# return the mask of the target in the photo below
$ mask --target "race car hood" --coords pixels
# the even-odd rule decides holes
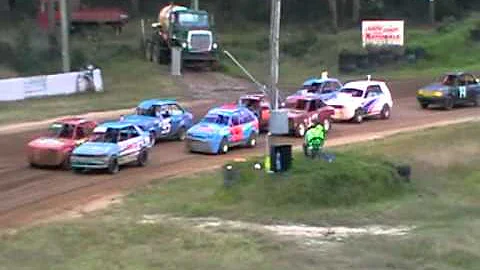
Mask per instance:
[[[114,153],[118,153],[120,150],[118,145],[113,143],[90,142],[89,142],[87,142],[78,147],[73,151],[73,155],[96,155],[100,156],[114,154]]]
[[[122,118],[122,122],[126,122],[134,124],[138,126],[144,130],[147,130],[153,127],[160,122],[157,118],[151,116],[139,115],[127,115]]]
[[[188,134],[194,136],[206,136],[214,134],[219,134],[227,126],[216,125],[218,124],[204,123],[198,123],[190,128],[188,131]]]
[[[432,91],[448,91],[450,88],[450,86],[439,83],[433,83],[431,84],[430,84],[421,88],[421,90]]]
[[[73,140],[60,138],[44,137],[40,137],[28,143],[28,146],[32,148],[43,149],[60,150],[65,148],[66,147],[72,146],[76,143]]]

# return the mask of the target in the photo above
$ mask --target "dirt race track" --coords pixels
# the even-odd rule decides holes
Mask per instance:
[[[36,131],[0,135],[0,144],[2,151],[0,158],[0,227],[15,227],[47,218],[52,216],[70,211],[78,206],[99,198],[123,192],[148,183],[153,179],[162,179],[166,181],[174,176],[190,174],[216,167],[226,161],[233,159],[263,152],[266,145],[262,136],[256,149],[234,149],[229,154],[222,156],[203,155],[187,153],[183,142],[160,142],[150,153],[150,160],[148,166],[144,168],[128,167],[121,170],[118,174],[113,176],[100,173],[90,173],[82,175],[77,175],[68,171],[37,169],[30,168],[25,160],[24,149],[26,143],[41,131]],[[348,139],[351,135],[371,134],[445,121],[480,115],[480,108],[464,107],[450,111],[436,110],[421,110],[415,101],[415,90],[429,81],[424,80],[395,82],[390,83],[395,103],[391,120],[375,120],[367,121],[360,125],[347,123],[335,124],[329,136],[332,140],[338,138]],[[211,105],[203,103],[189,108],[198,116],[203,115]],[[280,139],[297,145],[301,143],[301,139],[289,138]]]

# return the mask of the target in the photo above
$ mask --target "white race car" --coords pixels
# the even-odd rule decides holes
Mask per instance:
[[[333,120],[342,121],[353,121],[357,123],[361,123],[365,117],[371,117],[378,116],[383,119],[387,119],[390,118],[393,105],[393,102],[390,91],[385,82],[372,80],[371,81],[369,76],[367,80],[359,80],[346,83],[338,93],[333,97],[324,102],[335,109],[335,113],[332,117]]]

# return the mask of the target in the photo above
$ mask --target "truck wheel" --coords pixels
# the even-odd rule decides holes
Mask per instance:
[[[137,158],[137,166],[142,167],[143,167],[147,164],[148,158],[148,151],[144,149],[143,151],[142,149]]]
[[[363,110],[360,108],[358,108],[355,112],[354,116],[352,120],[354,121],[352,122],[358,123],[362,123],[364,115]]]
[[[447,97],[444,102],[444,108],[445,110],[449,110],[453,109],[454,105],[454,101],[453,98],[449,97]]]
[[[226,138],[223,138],[219,146],[217,153],[220,154],[225,154],[229,151],[229,147],[228,142]]]
[[[151,62],[152,60],[152,46],[151,42],[147,41],[146,40],[144,51],[145,49],[145,57],[148,62]]]
[[[389,105],[385,104],[383,107],[380,115],[381,119],[389,119],[391,115],[391,111]]]
[[[118,162],[116,158],[111,158],[113,159],[110,159],[107,170],[109,174],[115,174],[119,172],[119,166]]]
[[[159,47],[159,58],[160,56],[159,63],[161,64],[165,64],[163,65],[169,64],[169,57],[168,50],[164,49],[160,49]]]
[[[158,44],[154,44],[152,47],[152,61],[157,64],[160,64],[160,49]]]
[[[302,123],[300,123],[297,127],[295,132],[297,137],[303,137],[305,135],[306,129],[305,125]]]

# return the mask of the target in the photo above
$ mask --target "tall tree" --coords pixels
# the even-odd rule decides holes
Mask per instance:
[[[359,22],[360,16],[361,3],[360,0],[352,0],[352,20],[355,24]]]
[[[329,2],[330,11],[331,15],[331,20],[332,28],[335,33],[338,31],[338,13],[337,4],[337,0],[328,0]]]

